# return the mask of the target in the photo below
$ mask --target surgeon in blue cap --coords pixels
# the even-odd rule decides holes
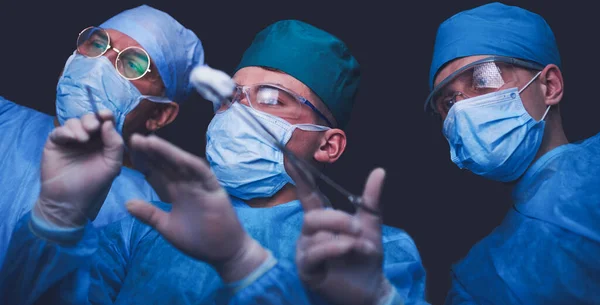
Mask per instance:
[[[563,97],[564,87],[560,57],[553,32],[541,16],[518,7],[492,3],[456,14],[442,23],[437,32],[429,81],[431,92],[425,104],[425,109],[439,115],[443,121],[443,133],[449,143],[451,160],[461,169],[466,169],[487,179],[514,184],[513,205],[502,223],[490,234],[475,245],[464,259],[452,267],[452,286],[445,304],[600,304],[600,298],[600,207],[600,135],[575,143],[569,143],[562,127],[559,105]]]
[[[315,304],[332,303],[353,304],[422,304],[424,296],[425,274],[418,251],[409,235],[403,230],[382,225],[380,215],[367,213],[362,207],[354,217],[340,211],[326,210],[311,191],[296,191],[298,176],[274,141],[286,146],[300,158],[317,166],[335,162],[345,150],[346,137],[344,131],[359,83],[360,71],[358,63],[344,43],[333,35],[301,21],[284,19],[271,25],[259,33],[245,53],[233,77],[237,85],[232,104],[223,105],[216,113],[207,130],[207,162],[182,150],[155,136],[132,136],[129,147],[149,171],[147,178],[159,193],[172,201],[170,205],[159,202],[130,201],[127,206],[132,215],[99,230],[85,223],[75,209],[40,204],[20,222],[13,238],[21,242],[11,245],[9,256],[21,267],[6,268],[2,276],[19,278],[0,288],[18,292],[11,301],[26,303],[36,301],[105,304]],[[86,149],[84,141],[71,137],[71,126],[64,126],[54,131],[46,145],[41,175],[54,180],[54,187],[43,187],[40,198],[50,197],[57,201],[76,201],[79,210],[92,211],[104,186],[110,184],[115,171],[108,160],[119,160],[123,141],[107,121],[102,126],[102,143],[94,150]],[[365,207],[376,210],[384,172],[377,170],[365,189]],[[71,181],[71,173],[51,164],[61,164],[66,159],[83,174],[100,170],[100,174],[88,175],[83,178],[93,181],[85,187],[55,181]],[[272,140],[239,115],[247,111],[276,136]],[[87,134],[94,134],[101,126],[92,114],[81,118]],[[52,212],[70,220],[71,225],[55,226],[65,221],[51,218],[41,220],[33,215]],[[87,155],[86,160],[73,160],[73,150]],[[311,269],[330,262],[331,268],[314,273]],[[308,244],[322,246],[337,253],[311,248]],[[322,218],[332,219],[333,224],[323,224]],[[336,298],[336,294],[346,291],[344,298]],[[327,232],[338,227],[338,233]],[[342,254],[334,249],[347,249]]]
[[[84,137],[81,123],[74,119],[93,111],[93,102],[98,109],[108,109],[113,113],[116,130],[126,138],[135,132],[143,134],[152,133],[170,123],[176,118],[180,103],[185,101],[190,91],[189,74],[194,65],[203,64],[204,56],[202,44],[193,32],[185,28],[166,13],[147,6],[142,6],[120,13],[99,26],[83,29],[78,36],[72,38],[77,41],[77,48],[68,59],[57,84],[56,105],[56,118],[16,104],[0,97],[0,156],[0,184],[2,188],[0,199],[0,266],[4,259],[12,232],[19,219],[33,207],[41,188],[40,173],[40,164],[43,148],[49,133],[59,125],[72,125],[78,137]],[[95,226],[102,227],[128,215],[123,203],[127,200],[135,198],[154,200],[160,199],[142,174],[133,169],[126,155],[103,206],[97,215],[88,215]]]

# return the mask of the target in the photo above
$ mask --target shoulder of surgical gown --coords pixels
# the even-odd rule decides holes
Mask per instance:
[[[473,247],[465,258],[454,267],[452,288],[446,300],[446,304],[600,304],[600,185],[600,134],[581,142],[564,145],[549,152],[534,163],[518,183],[513,193],[514,205],[502,223],[490,234]]]

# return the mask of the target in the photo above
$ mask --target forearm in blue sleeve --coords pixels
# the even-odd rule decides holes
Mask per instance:
[[[98,239],[96,233],[91,224],[78,229],[56,230],[32,220],[31,211],[20,219],[12,235],[4,264],[0,272],[0,304],[32,304],[36,303],[85,304],[84,300],[80,299],[84,294],[79,291],[88,287],[77,287],[76,283],[85,283],[84,279],[86,275],[82,270],[89,270],[90,258],[98,247]],[[58,294],[57,289],[68,286],[71,288]]]

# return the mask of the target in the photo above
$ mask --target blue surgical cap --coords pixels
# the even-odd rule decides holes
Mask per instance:
[[[138,42],[148,53],[156,66],[166,88],[166,96],[173,101],[180,103],[184,101],[192,90],[192,86],[189,82],[189,75],[193,67],[199,64],[204,64],[204,51],[200,40],[192,31],[184,27],[172,17],[166,13],[146,5],[138,7],[121,12],[100,25],[100,27],[119,31],[129,36]]]
[[[544,19],[539,15],[515,6],[509,6],[496,2],[461,12],[451,17],[442,23],[438,29],[434,49],[433,58],[429,75],[429,83],[430,91],[433,87],[435,76],[446,63],[458,58],[477,55],[494,55],[511,57],[534,62],[542,65],[555,64],[560,67],[560,56],[553,32]]]

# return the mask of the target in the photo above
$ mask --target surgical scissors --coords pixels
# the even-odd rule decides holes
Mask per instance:
[[[91,90],[89,86],[86,86],[86,89],[90,103],[92,107],[92,110],[96,117],[98,121],[102,124],[103,120],[100,116],[99,114],[99,110],[96,104]]]

